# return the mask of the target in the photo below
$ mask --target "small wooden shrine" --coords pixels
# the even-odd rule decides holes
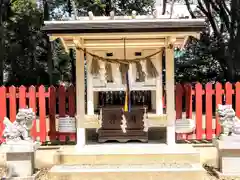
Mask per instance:
[[[139,140],[143,142],[148,142],[148,128],[152,126],[165,126],[167,130],[167,144],[175,144],[175,93],[174,70],[174,51],[175,47],[182,48],[185,44],[190,36],[198,37],[200,32],[204,27],[204,19],[170,19],[165,16],[135,16],[134,12],[132,16],[116,16],[104,17],[95,17],[90,13],[90,17],[80,17],[76,20],[72,21],[49,21],[45,22],[44,31],[46,31],[52,40],[60,38],[66,50],[72,48],[76,48],[76,92],[77,112],[76,116],[77,122],[77,144],[81,146],[86,144],[86,135],[85,130],[89,128],[96,128],[99,142],[104,142],[108,140],[117,140],[121,142],[125,142],[129,140]],[[151,92],[151,113],[149,107],[144,105],[136,106],[129,104],[128,105],[128,110],[124,111],[123,105],[107,106],[103,104],[99,107],[100,98],[98,92],[120,92],[120,91],[128,93],[128,103],[131,101],[131,91],[147,91]],[[163,111],[162,97],[163,95],[163,78],[162,74],[163,68],[163,52],[165,56],[165,70],[166,112]],[[87,63],[87,87],[86,112],[85,110],[85,59]]]

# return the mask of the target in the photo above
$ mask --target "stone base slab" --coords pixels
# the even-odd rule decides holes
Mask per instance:
[[[216,145],[214,146],[221,150],[232,149],[232,150],[235,149],[240,149],[240,139],[239,139],[240,137],[230,136],[224,136],[223,138],[222,136],[220,140],[216,139],[213,140],[213,144]]]
[[[34,164],[35,159],[34,155],[36,150],[40,145],[40,144],[30,141],[26,141],[22,140],[23,141],[12,141],[2,145],[1,146],[0,150],[6,153],[6,163],[7,167],[9,170],[9,174],[13,176],[20,177],[26,177],[31,176],[34,172]]]
[[[35,180],[39,177],[40,173],[40,171],[38,171],[38,172],[31,176],[23,177],[18,177],[4,178],[4,177],[0,180]]]
[[[185,180],[194,178],[194,180],[204,180],[204,172],[203,168],[199,165],[194,166],[190,168],[191,167],[179,168],[159,168],[155,167],[151,168],[150,166],[146,167],[136,167],[129,165],[130,166],[120,167],[116,168],[116,167],[103,168],[99,167],[91,168],[83,168],[80,166],[72,166],[74,165],[66,166],[59,165],[53,167],[49,172],[48,177],[52,180],[75,180],[77,179],[86,180],[130,180],[134,179],[141,180],[175,180],[173,179],[181,180]]]
[[[218,150],[220,172],[225,175],[229,175],[233,174],[240,175],[240,170],[239,166],[240,162],[240,142],[238,142],[227,140],[227,136],[224,140],[215,140],[214,143]],[[230,138],[231,140],[231,137]]]
[[[14,142],[10,142],[7,144],[2,144],[0,148],[0,152],[2,153],[11,152],[34,152],[40,147],[40,143],[34,142],[24,141],[25,140],[17,142],[12,141]]]

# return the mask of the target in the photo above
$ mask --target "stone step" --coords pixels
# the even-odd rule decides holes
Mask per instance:
[[[67,164],[71,165],[78,164],[88,164],[92,165],[97,164],[108,164],[112,165],[117,164],[148,164],[171,163],[175,162],[182,163],[200,163],[200,153],[195,150],[192,146],[188,146],[174,145],[175,146],[140,144],[141,145],[135,144],[131,145],[127,144],[119,145],[111,145],[113,144],[108,145],[102,144],[104,145],[88,145],[81,149],[77,150],[71,150],[63,149],[56,154],[56,164]]]
[[[87,165],[57,165],[53,166],[48,173],[49,179],[54,180],[77,180],[75,179],[87,180],[131,180],[135,179],[140,180],[175,180],[173,179],[182,180],[192,179],[197,180],[203,180],[205,173],[202,167],[198,164],[191,164],[187,163],[181,164],[175,163],[169,164],[171,163],[162,163],[164,164],[140,165],[91,165],[93,166]]]

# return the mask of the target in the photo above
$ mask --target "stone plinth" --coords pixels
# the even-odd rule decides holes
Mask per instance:
[[[18,141],[16,142],[10,142],[6,144],[2,144],[1,147],[1,151],[5,153],[6,153],[6,160],[7,166],[9,170],[9,175],[7,176],[13,177],[24,178],[33,176],[34,172],[34,157],[36,149],[39,147],[39,144],[33,142],[25,141]]]
[[[227,136],[219,138],[222,140],[214,140],[214,144],[218,150],[219,162],[220,171],[221,175],[228,176],[239,176],[240,178],[240,170],[239,166],[240,162],[240,137],[234,136]]]

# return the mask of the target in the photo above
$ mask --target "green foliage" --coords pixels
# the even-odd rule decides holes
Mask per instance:
[[[44,77],[46,77],[45,72],[45,65],[39,57],[42,57],[45,52],[46,55],[46,51],[44,48],[44,40],[42,32],[40,31],[42,24],[42,10],[38,9],[36,4],[34,1],[24,0],[15,0],[12,4],[12,9],[14,14],[11,18],[11,23],[8,23],[6,27],[6,38],[7,36],[5,47],[6,45],[6,53],[5,57],[6,65],[8,65],[9,79],[7,83],[12,83],[35,84],[40,83],[45,81]]]
[[[191,14],[192,18],[196,18],[200,15],[202,17],[206,17],[207,23],[206,22],[207,28],[205,32],[206,36],[202,44],[209,48],[206,52],[201,53],[210,53],[214,60],[213,62],[210,57],[209,62],[215,64],[215,60],[220,64],[223,75],[223,79],[233,82],[239,81],[240,77],[240,60],[239,62],[240,54],[240,48],[239,44],[240,40],[240,5],[240,1],[218,0],[220,1],[212,0],[198,0],[195,2],[197,6],[197,10],[191,9],[190,4],[190,0],[184,0],[190,14]],[[213,65],[212,69],[216,68]]]
[[[2,16],[3,22],[0,28],[0,33],[4,48],[1,48],[0,58],[0,62],[4,62],[4,69],[8,74],[8,78],[6,84],[12,84],[16,85],[47,84],[51,83],[56,84],[60,81],[65,81],[74,82],[75,70],[74,53],[66,53],[60,41],[49,42],[46,35],[41,32],[41,28],[43,24],[43,20],[60,19],[69,18],[77,13],[79,16],[88,15],[88,11],[92,11],[95,16],[105,15],[109,15],[110,11],[114,10],[116,15],[129,15],[134,10],[139,14],[149,14],[153,10],[154,0],[65,0],[11,0],[11,4],[7,4],[0,15]],[[229,59],[222,61],[217,57],[226,57],[226,53],[228,49],[229,41],[229,36],[226,35],[227,30],[226,27],[220,39],[209,31],[202,35],[200,42],[193,38],[183,52],[176,51],[176,82],[193,82],[197,81],[202,82],[225,80],[224,67],[229,67],[227,63]],[[214,10],[215,15],[220,15],[216,11]],[[234,53],[238,52],[236,46]],[[52,49],[50,52],[49,45],[51,45]],[[224,37],[228,41],[223,41]],[[218,49],[224,46],[224,48]]]
[[[117,0],[119,1],[113,0],[72,0],[76,5],[79,15],[88,15],[88,11],[92,11],[95,16],[108,15],[109,15],[110,11],[114,10],[117,16],[118,15],[129,15],[134,10],[139,14],[144,15],[142,14],[147,14],[152,11],[153,6],[155,1],[153,0]],[[67,8],[72,10],[73,8],[71,3],[67,5],[71,7],[72,8]]]
[[[6,51],[4,56],[5,58],[5,72],[7,72],[8,76],[7,82],[4,82],[8,85],[12,84],[16,85],[20,85],[49,84],[48,63],[48,43],[47,36],[41,32],[41,30],[45,13],[43,13],[43,9],[39,8],[34,0],[13,0],[11,7],[14,14],[11,18],[11,21],[4,26],[5,38],[6,36],[5,43]],[[52,56],[53,71],[51,72],[53,75],[53,84],[57,84],[60,79],[70,80],[71,76],[71,72],[69,69],[69,57],[61,45],[60,41],[56,41],[52,43],[53,47]],[[52,4],[50,4],[49,9],[53,9]]]
[[[54,82],[55,84],[59,81],[57,80],[66,81],[70,81],[71,77],[71,71],[70,56],[65,51],[61,43],[62,42],[58,39],[53,42],[52,43],[53,50],[52,51],[53,56],[52,56],[54,67],[54,73],[53,71],[54,77]],[[59,78],[60,76],[60,80]]]
[[[219,62],[215,59],[212,56],[210,45],[210,44],[207,46],[204,41],[205,35],[203,34],[199,41],[194,38],[191,39],[181,56],[177,57],[175,55],[176,69],[175,73],[176,72],[175,76],[176,78],[176,82],[186,83],[187,82],[199,82],[203,83],[219,81],[223,81],[223,78],[220,78],[223,76],[221,68]]]

